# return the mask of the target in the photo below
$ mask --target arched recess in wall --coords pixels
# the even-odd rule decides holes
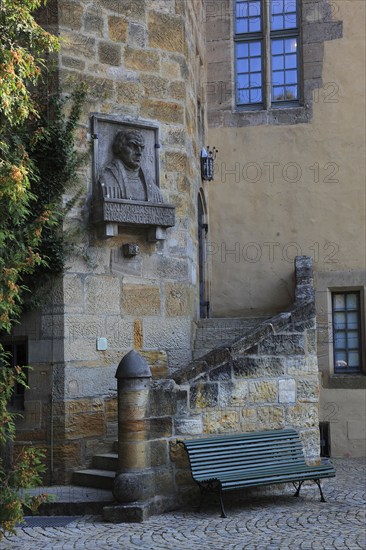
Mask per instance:
[[[199,285],[199,310],[200,318],[206,318],[210,316],[209,287],[209,272],[207,258],[208,219],[207,205],[203,189],[199,190],[197,201],[198,238],[198,263]]]

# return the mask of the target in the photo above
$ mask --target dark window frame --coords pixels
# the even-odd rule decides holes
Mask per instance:
[[[0,343],[4,349],[5,352],[10,354],[8,355],[9,366],[14,368],[17,364],[21,367],[27,366],[29,357],[28,350],[28,340],[25,338],[18,338],[16,339],[4,339],[0,340]],[[9,410],[19,411],[25,409],[25,391],[26,389],[22,384],[16,383],[15,386],[14,391],[9,402]],[[23,358],[20,362],[18,361],[20,348],[22,348]],[[28,383],[28,369],[25,369],[26,379],[26,383]]]
[[[332,340],[333,344],[332,348],[333,364],[333,369],[334,375],[348,375],[346,376],[364,374],[364,352],[363,329],[363,319],[362,315],[363,305],[363,295],[360,289],[345,289],[331,290],[331,308],[332,330]],[[337,352],[341,352],[345,354],[347,364],[349,360],[349,353],[357,349],[359,356],[359,365],[356,367],[337,366]],[[358,334],[358,348],[350,348],[348,345],[348,334],[352,331]],[[335,317],[335,313],[345,313],[345,329],[336,328]],[[348,324],[347,313],[353,313],[357,312],[357,328],[349,329]],[[346,348],[336,348],[336,332],[341,333],[342,331],[345,335]],[[348,308],[346,296],[352,294],[357,295],[357,308]],[[335,309],[335,297],[340,295],[345,297],[345,309]]]

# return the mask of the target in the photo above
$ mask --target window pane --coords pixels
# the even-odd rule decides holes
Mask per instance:
[[[340,370],[345,369],[348,367],[347,359],[347,355],[346,352],[341,351],[343,352],[336,351],[335,354],[335,370],[339,372]]]
[[[237,1],[236,6],[236,33],[259,32],[261,29],[261,2],[257,0],[247,0],[243,1]]]
[[[286,73],[286,84],[297,84],[297,71],[295,70],[287,70]]]
[[[237,67],[238,73],[249,72],[249,60],[247,59],[239,59],[237,63]]]
[[[272,14],[282,14],[284,10],[283,5],[283,0],[272,0],[271,5],[271,10]]]
[[[334,345],[337,350],[345,350],[346,348],[346,333],[343,331],[336,331],[334,335]]]
[[[343,294],[334,294],[333,297],[333,308],[336,310],[341,310],[345,309],[345,295]]]
[[[262,92],[261,88],[253,88],[255,89],[251,89],[251,103],[261,103],[262,101]]]
[[[286,13],[284,19],[284,25],[285,29],[287,29],[296,28],[297,26],[296,14],[294,13]]]
[[[297,39],[295,38],[284,39],[285,45],[285,53],[293,53],[297,51]]]
[[[249,46],[248,43],[241,43],[237,44],[237,56],[238,58],[243,57],[248,57]]]
[[[249,32],[257,32],[261,30],[261,23],[260,18],[255,17],[249,19]]]
[[[295,38],[290,38],[288,39],[273,39],[271,44],[272,58],[272,83],[273,87],[272,96],[272,101],[287,101],[296,100],[298,97],[298,88],[297,57],[296,53],[285,53],[295,50],[296,52],[297,43]],[[284,85],[286,86],[280,89],[277,87]],[[280,71],[284,68],[289,69],[285,71]]]
[[[261,3],[258,1],[251,1],[253,2],[249,2],[249,14],[250,16],[254,16],[258,18],[260,18],[261,14]]]
[[[283,16],[281,15],[276,15],[272,17],[272,22],[271,26],[272,30],[278,30],[283,29]]]
[[[272,40],[272,55],[278,54],[282,54],[284,51],[284,41],[281,39],[275,39],[277,40]]]
[[[359,343],[359,336],[358,331],[353,331],[348,333],[348,348],[351,349],[358,349],[360,344]]]
[[[287,69],[296,68],[297,66],[297,58],[296,54],[292,54],[288,55],[285,55],[285,65]]]
[[[237,92],[237,104],[246,104],[250,103],[250,100],[249,89],[238,89]]]
[[[359,352],[357,351],[350,351],[348,357],[348,363],[349,367],[353,367],[353,368],[357,367],[357,369],[360,365]]]
[[[332,293],[333,344],[334,342],[334,367],[336,373],[356,373],[361,371],[361,338],[360,315],[360,294],[356,292],[342,292]]]
[[[358,295],[356,294],[350,293],[346,295],[347,309],[357,309],[358,307]]]
[[[261,71],[261,58],[251,58],[250,61],[250,71],[253,72],[257,72]]]
[[[247,17],[248,13],[248,3],[246,0],[244,1],[237,1],[236,8],[236,18],[240,18]]]
[[[297,91],[297,86],[286,86],[285,96],[287,101],[295,100],[298,98]]]
[[[240,34],[241,33],[247,33],[249,28],[247,19],[238,19],[236,23],[236,33]]]
[[[271,0],[271,30],[278,30],[296,28],[297,26],[297,7],[296,0]]]
[[[284,87],[273,86],[273,100],[275,101],[279,101],[284,100]]]
[[[260,88],[262,85],[262,78],[261,73],[255,73],[250,76],[250,87],[253,88]]]
[[[285,82],[284,71],[273,71],[273,78],[272,78],[274,86],[283,85]]]
[[[284,68],[284,57],[282,56],[274,56],[272,59],[272,69],[275,70],[280,70]]]
[[[285,28],[287,29],[292,28],[296,28],[297,26],[297,18],[296,13],[297,9],[296,0],[286,0],[284,1],[285,7],[284,5],[285,17]]]
[[[346,327],[346,314],[342,312],[337,312],[334,314],[334,318],[333,320],[335,329],[345,329]]]
[[[358,327],[358,321],[359,321],[357,312],[350,312],[352,313],[347,313],[347,328],[350,330],[359,328]]]
[[[237,46],[237,100],[238,104],[245,104],[258,103],[262,101],[262,94],[260,89],[262,86],[262,69],[261,46],[261,41],[251,41],[244,44],[240,42]]]
[[[249,76],[248,72],[246,75],[245,73],[243,74],[238,75],[237,82],[238,88],[248,88],[249,86]]]
[[[251,42],[249,45],[249,49],[250,55],[251,57],[260,56],[261,54],[261,43],[259,42]]]

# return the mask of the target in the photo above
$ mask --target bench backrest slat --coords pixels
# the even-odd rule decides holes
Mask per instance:
[[[229,472],[247,472],[263,471],[268,468],[275,466],[279,468],[306,464],[303,449],[298,433],[290,428],[276,431],[258,432],[237,435],[233,434],[224,436],[212,437],[196,440],[187,440],[183,442],[187,450],[193,477],[202,478],[214,477],[215,474]]]

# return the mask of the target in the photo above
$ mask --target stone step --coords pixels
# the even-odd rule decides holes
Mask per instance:
[[[92,461],[92,468],[97,469],[106,470],[116,472],[118,464],[118,454],[113,452],[109,452],[111,453],[106,453],[94,455]]]
[[[115,471],[105,470],[91,468],[89,469],[74,471],[72,479],[73,484],[80,486],[87,487],[97,488],[105,490],[112,490],[114,478],[115,478]]]

